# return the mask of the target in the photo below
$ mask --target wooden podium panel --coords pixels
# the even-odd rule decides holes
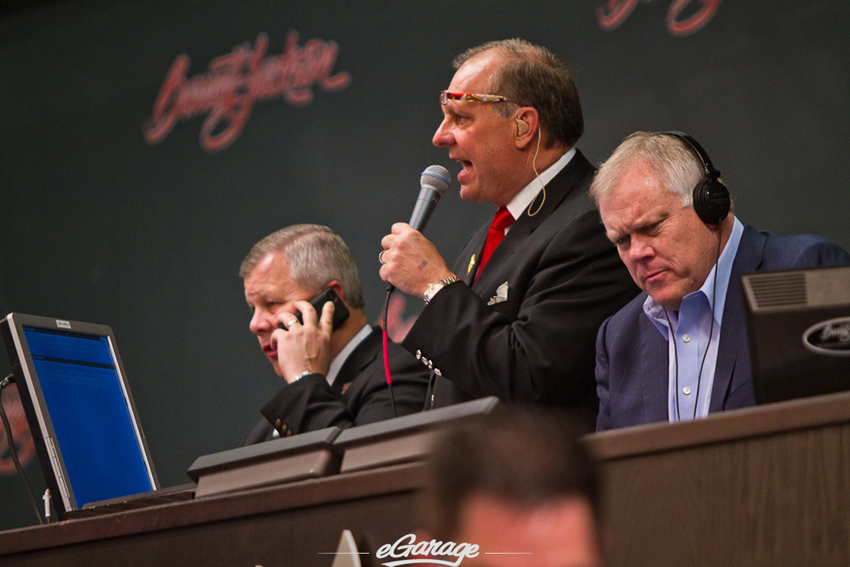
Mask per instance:
[[[586,439],[603,469],[608,526],[609,562],[611,566],[794,566],[850,565],[850,394],[844,393],[716,414],[694,422],[642,426],[595,434]]]
[[[612,567],[669,566],[850,566],[850,393],[846,393],[728,412],[693,422],[650,425],[595,434],[586,438],[603,472],[608,565]],[[379,565],[374,555],[378,548],[416,530],[417,495],[428,479],[420,462],[236,492],[93,518],[79,519],[0,533],[0,562],[1,566],[124,567],[255,567],[331,567],[343,529],[352,530],[364,565]]]
[[[362,560],[364,565],[374,565],[374,554],[380,546],[389,543],[414,530],[417,492],[424,481],[423,466],[415,464],[359,473],[353,473],[240,492],[91,518],[69,520],[49,525],[7,531],[0,534],[0,564],[4,567],[32,566],[93,567],[212,567],[281,567],[286,566],[331,567],[344,528],[352,531],[360,551],[367,553]]]

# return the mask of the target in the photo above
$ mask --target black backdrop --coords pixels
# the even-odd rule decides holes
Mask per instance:
[[[848,172],[844,159],[850,127],[850,41],[850,3],[843,0],[792,2],[761,0],[732,1],[614,0],[515,2],[506,0],[346,1],[111,0],[38,4],[3,14],[0,24],[0,315],[13,311],[110,324],[115,330],[162,485],[185,483],[185,470],[196,457],[236,446],[259,417],[257,409],[279,384],[250,333],[237,265],[250,246],[267,233],[294,222],[316,222],[332,226],[351,246],[360,264],[371,319],[376,320],[385,289],[377,274],[379,242],[394,220],[407,220],[416,196],[420,171],[434,162],[459,170],[430,140],[441,116],[436,94],[451,81],[450,58],[466,48],[487,40],[519,36],[547,46],[571,61],[578,75],[588,131],[578,145],[592,161],[600,161],[632,130],[684,129],[706,147],[733,195],[738,216],[757,227],[789,232],[818,232],[850,247]],[[189,57],[188,79],[197,87],[212,60],[268,40],[265,60],[282,59],[293,31],[298,49],[339,49],[327,73],[346,85],[312,82],[308,63],[277,78],[276,87],[298,83],[313,96],[308,104],[292,104],[284,95],[255,101],[243,126],[231,126],[232,143],[213,152],[203,148],[201,132],[209,111],[181,121],[155,145],[142,134],[170,68],[181,53]],[[474,227],[488,219],[493,210],[460,201],[456,184],[437,209],[426,232],[450,260]],[[0,529],[34,523],[7,453],[5,434],[0,433]],[[40,496],[37,463],[29,458],[27,468]],[[227,95],[207,81],[205,96]],[[405,317],[415,316],[419,301],[409,300]],[[10,412],[21,426],[19,405],[7,403]],[[5,376],[9,363],[1,353],[0,370]]]

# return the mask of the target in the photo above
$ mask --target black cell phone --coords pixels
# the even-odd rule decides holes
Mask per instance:
[[[330,288],[326,288],[308,302],[316,309],[317,313],[320,318],[323,307],[326,302],[331,301],[335,306],[332,325],[334,331],[350,316],[349,310],[342,300],[334,290]],[[302,315],[300,311],[296,311],[293,315],[298,319],[299,323],[303,324]],[[280,328],[285,328],[281,323]]]

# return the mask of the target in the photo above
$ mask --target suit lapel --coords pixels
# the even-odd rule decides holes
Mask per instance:
[[[580,151],[576,150],[576,153],[564,169],[546,185],[545,192],[541,189],[523,213],[515,221],[505,237],[493,253],[478,279],[474,283],[473,287],[476,291],[494,288],[503,283],[504,279],[498,267],[510,266],[509,258],[514,254],[522,251],[522,247],[528,236],[534,232],[562,202],[570,194],[575,190],[581,190],[581,181],[588,173],[592,173],[593,168]],[[486,227],[480,245],[483,250],[487,229]]]
[[[725,305],[717,362],[712,390],[709,412],[723,411],[726,397],[738,362],[746,358],[746,342],[742,294],[740,280],[742,274],[755,271],[761,266],[766,237],[751,227],[746,226],[732,267]]]
[[[642,386],[642,392],[646,414],[646,422],[665,421],[669,419],[668,401],[669,397],[669,343],[649,319],[641,311],[641,329],[638,336],[647,338],[636,343],[636,348],[633,353],[635,367],[643,367],[640,373]]]
[[[468,241],[457,261],[454,266],[454,273],[465,283],[470,287],[472,287],[473,280],[478,268],[485,243],[487,234],[489,230],[489,225],[485,225],[478,230]]]
[[[333,383],[332,388],[336,393],[342,395],[343,391],[345,385],[350,383],[360,375],[364,368],[374,361],[378,354],[382,346],[382,342],[381,331],[377,328],[373,328],[371,333],[356,347],[346,359]]]

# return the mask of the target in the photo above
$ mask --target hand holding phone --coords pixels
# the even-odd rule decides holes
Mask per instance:
[[[287,331],[286,333],[274,332],[271,339],[272,346],[277,352],[280,369],[284,378],[289,383],[296,381],[307,371],[326,375],[330,362],[330,334],[320,325],[303,326],[304,322],[302,315],[298,310],[293,313],[301,325],[292,324],[292,329],[286,327],[282,321],[277,327]],[[325,304],[329,301],[334,304],[334,312],[332,322],[333,329],[338,328],[350,315],[349,311],[338,295],[332,289],[328,288],[309,301],[320,318]],[[311,321],[317,321],[311,317]]]
[[[316,309],[318,315],[321,316],[323,307],[326,302],[331,301],[334,305],[334,312],[332,324],[333,330],[337,330],[342,323],[346,321],[350,314],[349,310],[336,292],[330,288],[326,288],[308,302]],[[303,326],[303,318],[300,311],[295,311],[294,315],[297,319]],[[283,324],[279,324],[279,328],[287,329]]]

